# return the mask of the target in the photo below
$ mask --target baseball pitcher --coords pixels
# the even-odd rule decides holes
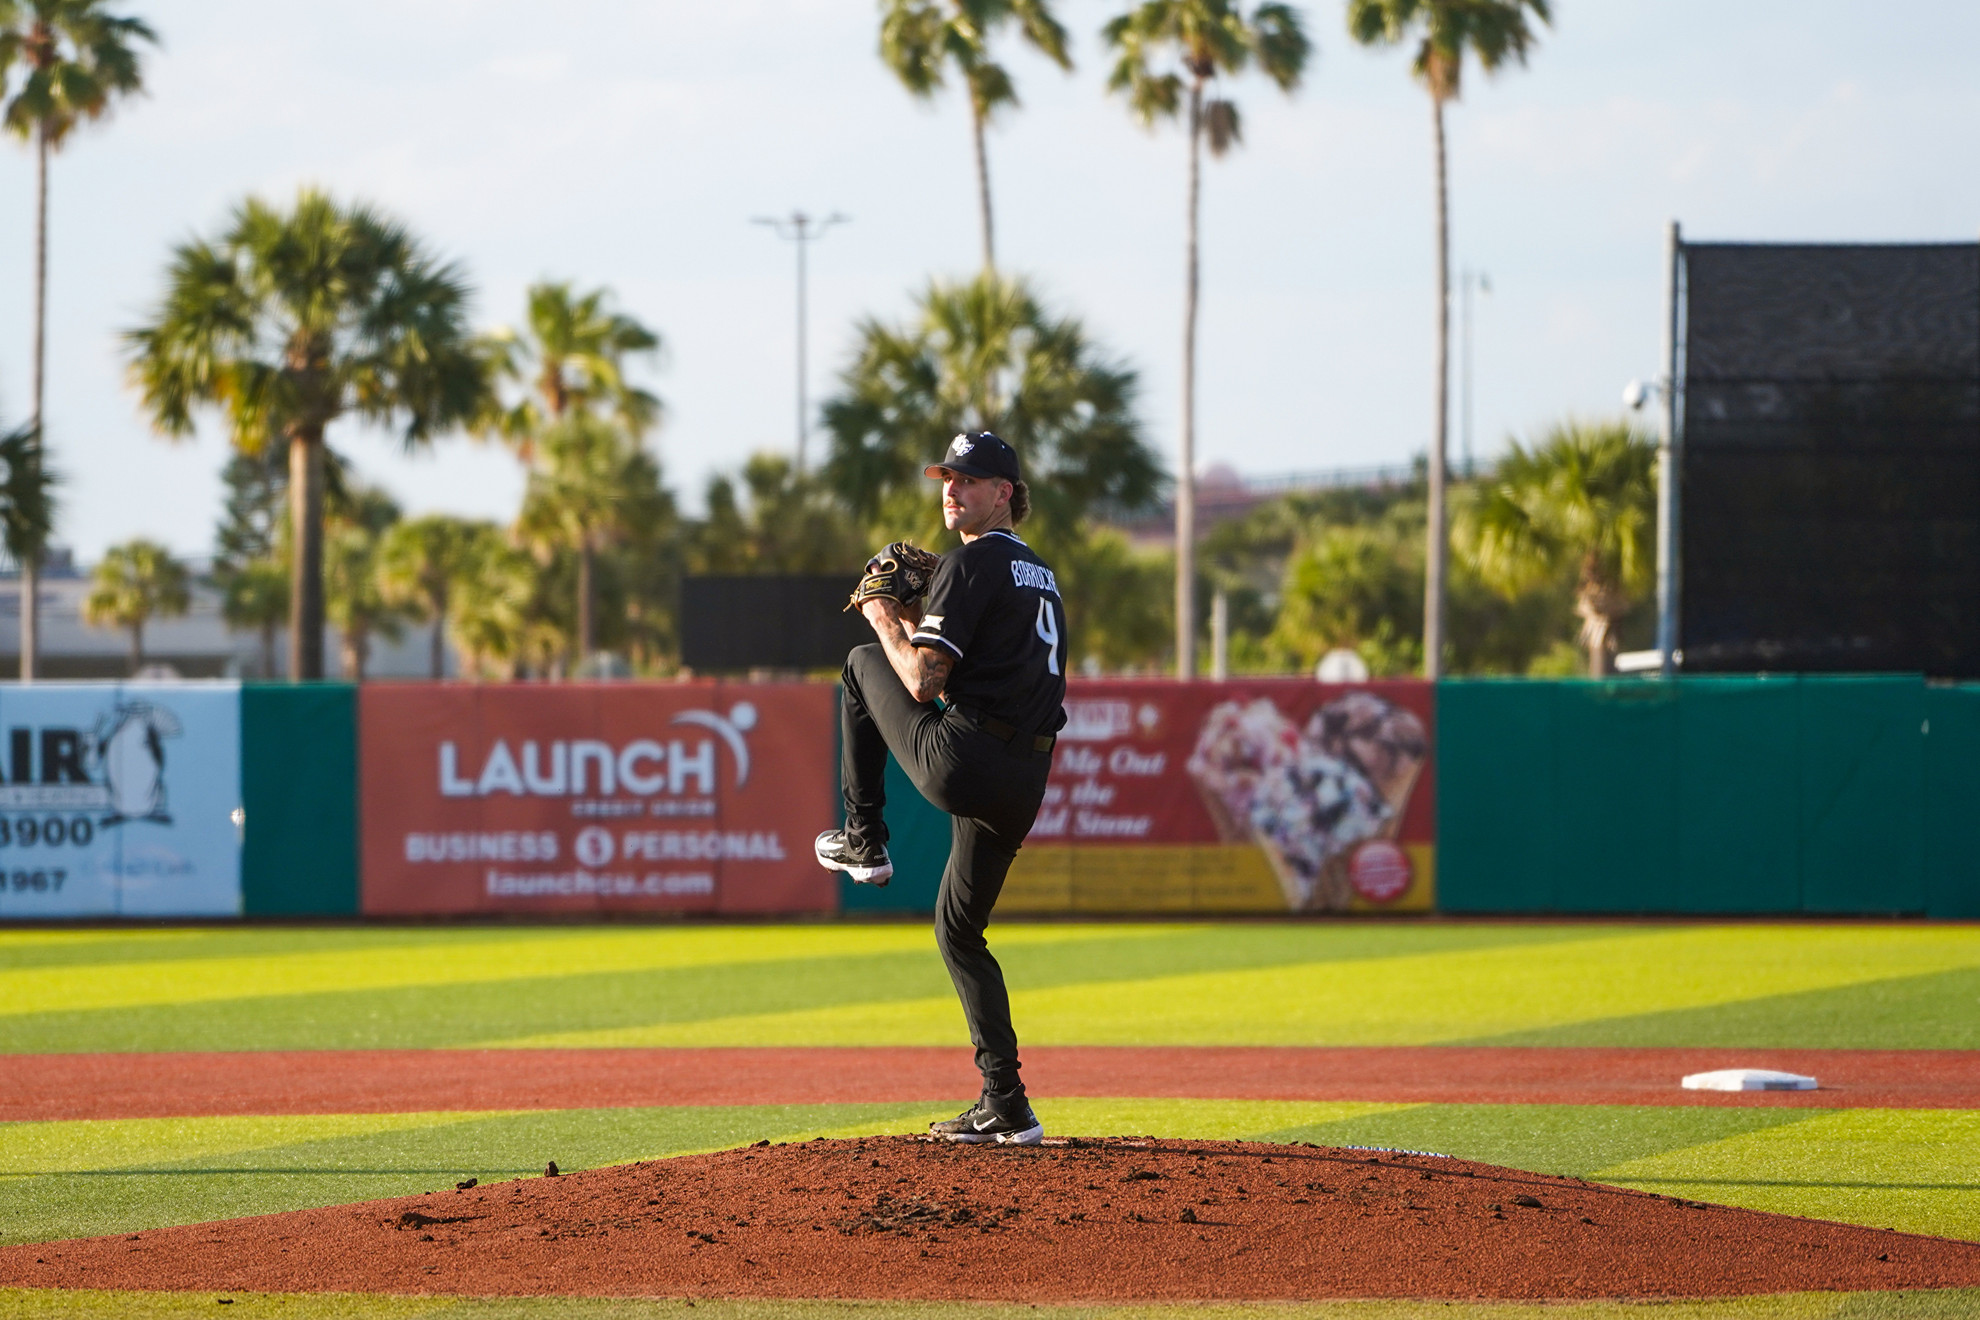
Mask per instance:
[[[960,1142],[1038,1144],[1044,1132],[1025,1095],[1005,982],[983,935],[1005,877],[1040,808],[1063,712],[1066,621],[1054,574],[1014,531],[1030,509],[1016,451],[986,430],[959,435],[924,475],[942,482],[944,526],[960,534],[962,545],[942,557],[897,541],[873,557],[852,598],[879,638],[850,652],[843,674],[842,736],[845,828],[819,834],[814,850],[821,864],[863,883],[885,885],[893,872],[883,817],[885,765],[889,749],[923,796],[952,816],[952,849],[940,883],[935,926],[937,941],[965,1013],[983,1082],[980,1099],[956,1118],[931,1125],[933,1135]]]

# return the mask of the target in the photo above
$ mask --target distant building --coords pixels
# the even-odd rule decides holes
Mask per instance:
[[[1252,476],[1243,476],[1226,463],[1216,463],[1200,472],[1195,483],[1197,524],[1201,534],[1218,524],[1245,516],[1260,505],[1283,496],[1346,489],[1386,489],[1408,485],[1423,478],[1414,464],[1397,464]],[[1143,549],[1167,549],[1174,544],[1174,503],[1171,498],[1143,513],[1128,517],[1102,511],[1102,520],[1125,531],[1132,543]]]
[[[189,612],[181,617],[153,619],[144,628],[144,649],[147,668],[153,676],[189,678],[281,678],[286,672],[287,649],[286,626],[277,632],[273,674],[264,673],[260,633],[230,629],[221,614],[222,594],[207,578],[206,565],[196,563]],[[51,547],[45,560],[40,585],[39,677],[50,680],[130,678],[129,634],[123,629],[93,627],[82,622],[82,604],[90,588],[88,573],[77,567],[68,548]],[[428,676],[428,628],[413,624],[398,643],[374,639],[366,676],[381,678],[419,678]],[[18,570],[0,570],[0,681],[19,678],[21,596]],[[326,676],[340,677],[341,638],[334,627],[326,630]],[[449,677],[457,671],[451,646],[445,660]]]

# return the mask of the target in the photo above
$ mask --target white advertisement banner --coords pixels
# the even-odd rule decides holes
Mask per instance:
[[[0,918],[238,916],[241,911],[240,689],[233,683],[107,684],[40,683],[0,687]]]

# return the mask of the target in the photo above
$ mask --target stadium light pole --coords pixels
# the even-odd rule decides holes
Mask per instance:
[[[805,474],[808,429],[807,386],[807,247],[833,226],[847,222],[849,217],[836,212],[819,220],[796,208],[786,217],[753,217],[751,222],[769,227],[780,238],[793,243],[796,250],[796,392],[797,426],[796,469],[800,478]]]
[[[1630,381],[1623,391],[1623,404],[1634,412],[1640,410],[1654,398],[1659,402],[1656,580],[1658,610],[1656,652],[1661,676],[1675,677],[1679,657],[1677,627],[1680,585],[1678,539],[1681,515],[1677,455],[1681,445],[1682,391],[1679,362],[1683,349],[1683,247],[1679,222],[1671,221],[1667,233],[1668,287],[1664,374],[1655,382]]]
[[[1681,442],[1680,375],[1683,245],[1679,223],[1672,219],[1667,230],[1668,294],[1665,342],[1663,411],[1658,457],[1659,486],[1657,568],[1658,608],[1657,642],[1661,676],[1674,678],[1677,666],[1677,616],[1680,585],[1677,539],[1680,525],[1677,455]]]

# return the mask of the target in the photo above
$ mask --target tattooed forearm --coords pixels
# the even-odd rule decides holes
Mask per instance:
[[[942,693],[955,662],[951,654],[939,647],[917,647],[910,642],[909,620],[894,601],[883,598],[866,601],[861,609],[872,626],[893,668],[914,700],[927,703]]]

